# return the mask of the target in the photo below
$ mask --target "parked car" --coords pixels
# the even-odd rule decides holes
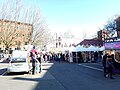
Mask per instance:
[[[30,69],[28,59],[28,52],[26,51],[13,51],[12,56],[10,59],[9,65],[7,71],[8,73],[13,72],[29,72]]]

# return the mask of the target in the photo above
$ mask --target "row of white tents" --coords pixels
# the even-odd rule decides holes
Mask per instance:
[[[60,48],[57,49],[56,47],[55,52],[59,52],[57,53],[62,52],[68,51],[71,52],[87,52],[88,50],[88,52],[92,51],[96,52],[97,51],[104,51],[105,49],[105,47],[103,45],[102,47],[92,46],[92,45],[88,47],[85,47],[81,45],[76,46],[78,47],[66,47],[62,48],[58,49]]]
[[[74,48],[72,48],[69,50],[75,52],[84,51],[104,51],[105,49],[105,47],[104,46],[100,47],[92,46],[87,47],[87,48],[80,45]]]
[[[73,62],[73,57],[72,52],[76,52],[76,61],[78,57],[77,56],[77,52],[89,52],[94,51],[92,52],[100,51],[104,51],[105,49],[105,47],[104,46],[100,47],[92,46],[92,45],[88,47],[85,47],[80,45],[76,47],[73,47],[69,48],[69,59],[70,57],[69,62]],[[75,58],[75,57],[74,56],[74,58]]]
[[[62,48],[62,51],[77,52],[90,51],[95,51],[93,52],[98,51],[104,51],[105,49],[105,47],[104,46],[100,47],[93,46],[85,47],[80,45],[76,47],[64,48]]]

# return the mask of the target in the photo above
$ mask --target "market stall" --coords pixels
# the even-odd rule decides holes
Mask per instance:
[[[73,52],[73,62],[77,63],[75,62],[79,63],[84,62],[93,62],[98,61],[96,60],[100,57],[98,56],[102,54],[98,52],[100,52],[105,50],[104,46],[103,45],[103,41],[98,40],[94,39],[86,39],[84,40],[78,44],[78,45]]]
[[[106,49],[104,47],[98,48],[100,47],[90,46],[88,47],[80,46],[81,45],[77,46],[73,52],[72,51],[73,55],[73,62],[76,62],[74,63],[79,62],[77,63],[86,62],[94,62],[94,58],[95,56],[98,57],[98,53],[99,51],[103,51]]]
[[[111,54],[115,55],[114,56],[115,62],[114,61],[115,68],[119,69],[118,68],[120,69],[120,41],[115,41],[117,42],[106,42],[105,45],[105,52]]]

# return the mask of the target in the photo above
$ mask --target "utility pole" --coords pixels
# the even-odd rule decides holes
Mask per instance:
[[[56,49],[58,45],[57,36],[57,32],[56,34]]]

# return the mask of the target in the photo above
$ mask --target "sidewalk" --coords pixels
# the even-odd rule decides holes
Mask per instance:
[[[58,81],[56,79],[49,71],[49,70],[52,66],[53,63],[43,63],[42,68],[43,69],[41,73],[33,75],[30,74],[28,78],[30,78],[38,82],[38,83],[34,90],[66,90],[62,84]]]

